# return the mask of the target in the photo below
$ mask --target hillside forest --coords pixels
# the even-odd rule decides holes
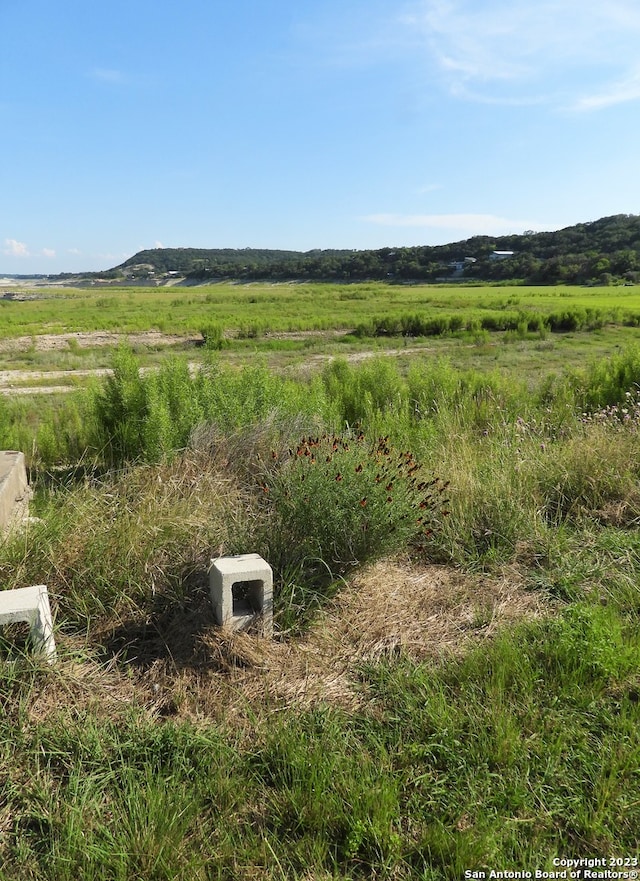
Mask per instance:
[[[640,215],[620,214],[550,232],[525,231],[521,234],[496,237],[478,236],[441,246],[387,247],[375,250],[313,250],[305,252],[248,248],[236,249],[163,248],[140,251],[122,264],[104,272],[88,274],[94,279],[151,278],[177,274],[193,281],[242,280],[329,280],[338,281],[383,280],[390,282],[434,282],[456,278],[461,281],[495,282],[518,281],[529,284],[606,284],[640,281]]]

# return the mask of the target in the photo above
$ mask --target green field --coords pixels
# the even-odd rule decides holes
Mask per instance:
[[[640,354],[636,343],[639,288],[402,287],[368,285],[226,285],[191,289],[80,291],[51,300],[1,303],[0,338],[36,336],[22,352],[2,352],[2,369],[43,372],[40,378],[15,375],[12,394],[0,398],[0,444],[25,451],[35,492],[30,512],[38,518],[0,543],[0,570],[4,589],[47,583],[55,614],[59,663],[51,669],[32,656],[19,629],[4,628],[0,650],[11,662],[0,667],[0,879],[25,879],[390,879],[459,880],[468,872],[554,870],[554,858],[620,858],[631,871],[640,855]],[[211,619],[207,571],[212,556],[259,551],[275,569],[275,639],[221,633]],[[39,350],[37,335],[101,330],[196,335],[206,328],[210,345],[183,344]],[[464,316],[437,333],[417,337],[376,332],[375,321]],[[22,395],[26,384],[66,384],[76,379],[80,387],[64,394]],[[46,377],[51,371],[108,368],[111,375]],[[571,329],[552,331],[547,317],[564,314]],[[515,325],[500,329],[496,317],[514,314]],[[320,330],[301,339],[276,334]]]
[[[588,309],[601,312],[605,319],[620,323],[629,318],[637,322],[640,311],[640,286],[579,287],[392,285],[371,282],[356,284],[221,284],[209,286],[157,288],[61,289],[45,287],[39,290],[48,298],[25,301],[0,300],[0,337],[37,334],[103,330],[128,333],[143,330],[190,334],[199,332],[204,323],[218,323],[231,334],[247,332],[255,325],[259,332],[334,329],[352,329],[371,318],[418,313],[431,315],[458,314],[466,319],[481,318],[488,312],[537,313],[544,315],[569,309]]]
[[[392,352],[396,357],[419,358],[445,357],[458,367],[527,371],[532,376],[582,363],[591,356],[607,356],[634,342],[640,317],[640,287],[482,287],[364,283],[359,285],[313,284],[224,284],[182,288],[34,289],[47,299],[20,301],[0,300],[0,369],[35,371],[65,370],[77,372],[74,383],[87,384],[80,371],[109,367],[112,348],[87,339],[69,338],[53,350],[41,343],[43,335],[112,334],[132,337],[132,345],[144,365],[158,364],[169,352],[182,352],[195,362],[202,360],[202,333],[215,342],[221,359],[237,365],[258,354],[274,369],[301,367],[306,370],[337,354],[356,358],[371,353]],[[148,334],[152,332],[177,336],[170,348]],[[15,376],[17,386],[31,385],[30,380]]]

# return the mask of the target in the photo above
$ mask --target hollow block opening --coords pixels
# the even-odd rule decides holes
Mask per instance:
[[[28,622],[24,621],[20,621],[4,625],[0,632],[0,660],[6,661],[10,661],[27,654],[33,650],[32,630]]]
[[[264,589],[264,584],[262,580],[250,580],[248,581],[238,581],[232,584],[232,588],[233,616],[240,616],[251,615],[261,611],[262,603],[262,597]]]

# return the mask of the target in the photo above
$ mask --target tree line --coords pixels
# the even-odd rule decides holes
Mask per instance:
[[[262,249],[223,249],[169,248],[144,250],[106,273],[93,273],[95,277],[114,278],[124,275],[143,277],[178,272],[192,280],[318,280],[341,281],[386,280],[390,282],[434,282],[452,277],[452,263],[473,257],[456,276],[462,280],[485,282],[519,280],[530,283],[607,284],[618,281],[640,282],[640,216],[621,214],[551,232],[526,231],[522,234],[496,237],[478,236],[441,246],[387,247],[375,250],[315,250],[304,252]],[[512,251],[513,255],[505,259],[495,259],[493,251]]]

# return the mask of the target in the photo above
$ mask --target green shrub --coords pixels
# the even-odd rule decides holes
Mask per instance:
[[[382,357],[371,359],[356,367],[352,367],[345,359],[338,358],[331,361],[324,370],[322,377],[325,393],[337,412],[341,422],[352,425],[376,414],[393,412],[399,414],[407,412],[408,398],[408,391],[406,383],[399,371],[397,365],[392,359]]]
[[[201,333],[203,337],[205,346],[208,350],[215,351],[221,350],[226,345],[226,341],[224,335],[224,329],[221,324],[214,322],[210,322],[201,329]]]
[[[156,372],[143,375],[140,370],[139,363],[130,350],[122,349],[114,357],[113,374],[107,377],[102,388],[95,393],[93,398],[92,445],[100,457],[115,465],[138,460],[157,461],[165,454],[186,447],[191,431],[203,417],[204,411],[197,397],[197,388],[190,374],[186,361],[178,359],[167,359]]]
[[[632,346],[611,356],[594,360],[581,369],[568,369],[560,376],[550,376],[541,384],[537,396],[538,401],[545,406],[559,400],[569,403],[580,411],[589,413],[602,408],[617,405],[626,401],[628,393],[634,393],[640,386],[640,347]]]
[[[603,407],[623,402],[627,392],[640,387],[640,348],[634,346],[611,357],[592,362],[587,369],[584,386],[580,393],[580,402],[583,407],[588,408]]]
[[[370,319],[365,321],[358,323],[353,332],[353,335],[358,338],[370,338],[376,336],[374,319]]]
[[[516,330],[520,319],[519,313],[495,312],[482,316],[481,321],[481,328],[491,331],[495,331]]]
[[[331,409],[323,383],[319,380],[313,380],[307,383],[284,379],[260,364],[244,367],[239,370],[222,365],[212,357],[192,380],[197,394],[197,399],[202,409],[204,421],[215,425],[220,432],[227,433],[252,425],[257,425],[275,415],[308,418],[315,420],[326,415]]]
[[[566,310],[552,313],[547,318],[548,325],[553,332],[566,332],[575,331],[581,328],[584,322],[584,313],[577,310]]]
[[[423,320],[422,325],[422,331],[421,335],[432,336],[439,336],[448,333],[450,329],[450,320],[448,316],[435,316],[431,318]]]
[[[601,328],[604,324],[605,320],[605,316],[600,309],[590,309],[574,308],[553,312],[547,316],[546,323],[553,332],[567,332],[583,330],[593,330]]]
[[[271,518],[269,522],[269,555],[279,566],[310,563],[312,568],[325,563],[333,571],[342,571],[351,566],[402,548],[430,534],[446,500],[444,496],[445,484],[425,471],[410,452],[397,451],[387,437],[371,442],[359,431],[343,435],[325,434],[318,438],[306,437],[275,466],[263,490]]]
[[[113,373],[93,395],[89,422],[90,445],[99,458],[111,465],[137,461],[156,462],[165,455],[186,448],[193,431],[202,423],[214,423],[220,431],[230,431],[265,419],[274,411],[292,414],[316,414],[325,412],[327,401],[321,382],[301,383],[283,379],[261,366],[246,367],[238,371],[222,366],[212,357],[194,377],[185,359],[166,359],[157,371],[142,374],[137,360],[129,350],[122,349],[114,357]]]
[[[143,451],[141,440],[147,411],[147,397],[144,377],[140,374],[139,363],[130,350],[123,347],[118,350],[113,359],[113,373],[106,378],[102,387],[95,394],[93,401],[93,433],[92,442],[99,455],[113,463],[118,463],[139,458]]]

